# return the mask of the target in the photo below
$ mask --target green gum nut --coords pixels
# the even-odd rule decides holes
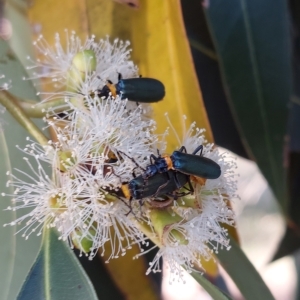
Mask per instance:
[[[79,71],[83,73],[88,73],[88,74],[93,72],[97,70],[96,69],[97,63],[96,56],[93,50],[83,50],[75,55],[73,58],[72,63],[72,67],[74,67]]]
[[[74,157],[72,156],[72,152],[70,151],[60,151],[58,154],[58,163],[59,169],[61,172],[65,172],[69,170],[74,164],[75,166],[76,161]]]
[[[181,232],[177,231],[179,230],[174,229],[170,230],[172,231],[165,233],[168,234],[168,238],[167,236],[165,237],[170,239],[170,236],[173,242],[177,241],[176,242],[176,244],[185,245],[189,244],[188,243],[188,240],[187,240],[185,235]]]
[[[105,200],[111,203],[113,203],[119,200],[118,198],[108,193],[105,195]]]
[[[50,197],[48,203],[50,208],[55,209],[55,212],[61,212],[65,211],[66,208],[65,203],[65,197],[62,197],[62,195],[58,195],[57,193],[57,195]]]
[[[199,205],[197,199],[194,197],[183,197],[178,201],[177,202],[178,206],[181,208],[199,208]]]
[[[96,157],[100,154],[103,154],[106,149],[106,153],[107,151],[107,146],[106,148],[104,144],[103,146],[103,144],[99,146],[99,143],[94,142],[92,145],[91,150],[90,149],[91,154],[89,155],[93,156],[97,156]]]
[[[67,90],[72,91],[76,91],[78,86],[86,79],[86,76],[91,76],[89,75],[96,71],[97,61],[96,56],[93,50],[84,50],[82,51],[77,53],[73,58],[71,66],[68,72],[67,86]]]
[[[82,235],[80,231],[76,230],[76,232],[73,232],[71,235],[71,239],[74,246],[76,248],[84,252],[84,253],[88,253],[91,249],[93,245],[93,241],[92,238],[82,237]],[[95,236],[95,230],[91,229],[89,231],[91,237]]]
[[[167,210],[157,209],[152,209],[150,213],[149,214],[152,224],[158,236],[160,241],[164,244],[164,240],[171,234],[172,236],[172,240],[176,239],[180,244],[186,244],[186,239],[183,234],[178,231],[175,229],[170,229],[171,226],[182,221],[184,221],[184,219],[170,210],[166,209]]]

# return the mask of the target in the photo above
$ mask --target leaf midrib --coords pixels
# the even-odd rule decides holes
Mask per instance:
[[[253,38],[252,34],[251,27],[247,10],[246,0],[240,0],[241,4],[243,17],[246,30],[246,34],[247,40],[249,47],[250,59],[252,63],[251,67],[253,71],[253,75],[255,84],[255,89],[257,94],[257,98],[259,106],[259,109],[262,120],[263,126],[263,131],[265,139],[267,154],[265,159],[269,161],[272,172],[272,176],[275,183],[278,186],[276,173],[274,153],[273,154],[270,137],[271,135],[268,123],[267,122],[267,117],[265,112],[264,101],[261,77],[258,68],[258,61],[257,56],[255,50],[255,46],[253,42]]]

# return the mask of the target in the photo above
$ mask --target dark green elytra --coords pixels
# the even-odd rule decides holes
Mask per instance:
[[[183,173],[200,177],[208,179],[215,179],[221,176],[221,168],[217,163],[210,159],[202,156],[191,154],[184,153],[179,151],[174,151],[171,157],[172,159],[174,169],[178,171]]]
[[[167,172],[161,173],[154,174],[156,175],[149,177],[146,181],[141,175],[133,179],[129,182],[129,188],[131,195],[134,199],[140,199],[150,197],[156,197],[164,195],[169,195],[175,192],[175,193],[187,183],[189,182],[189,176],[185,174],[171,170]]]
[[[126,99],[133,101],[144,103],[148,103],[155,102],[159,101],[163,99],[165,95],[165,89],[163,83],[158,80],[151,78],[132,78],[128,79],[123,79],[119,80],[115,86],[116,88],[117,94],[121,94],[122,99]]]

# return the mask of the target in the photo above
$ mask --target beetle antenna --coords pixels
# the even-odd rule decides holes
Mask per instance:
[[[196,153],[200,151],[200,156],[202,156],[203,149],[203,145],[198,146],[195,150],[194,150],[192,154],[195,155],[196,155]]]
[[[129,208],[129,211],[125,214],[126,218],[131,212],[133,214],[135,218],[137,218],[136,214],[133,212],[132,205],[132,199],[129,200],[129,205],[128,202],[127,204],[125,200],[120,197],[117,196],[117,195],[113,195],[120,200],[122,202]]]
[[[129,156],[125,153],[119,150],[118,151],[118,152],[130,159],[136,166],[137,167],[133,169],[136,170],[134,169],[139,168],[143,171],[145,171],[145,169],[140,166],[135,160],[135,159]]]

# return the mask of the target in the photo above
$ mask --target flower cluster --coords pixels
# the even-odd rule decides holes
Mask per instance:
[[[11,173],[8,185],[14,188],[10,210],[19,210],[30,207],[31,211],[8,225],[25,224],[20,230],[27,239],[32,232],[40,235],[45,228],[55,227],[60,232],[60,237],[91,257],[98,251],[104,254],[108,242],[112,251],[107,260],[123,255],[133,244],[139,244],[143,253],[143,245],[147,244],[147,237],[157,242],[160,248],[148,271],[160,271],[159,258],[163,257],[168,263],[172,271],[182,277],[181,265],[189,271],[201,268],[200,259],[210,259],[219,246],[229,248],[229,242],[226,229],[222,228],[222,222],[234,226],[234,215],[229,204],[230,200],[235,197],[236,187],[234,171],[235,163],[227,154],[221,153],[211,144],[206,143],[202,130],[198,129],[194,123],[190,126],[182,140],[178,140],[178,149],[183,146],[190,155],[202,145],[201,153],[194,155],[216,163],[221,170],[221,176],[211,179],[181,172],[171,167],[165,171],[158,169],[153,158],[165,162],[171,157],[156,155],[166,149],[165,135],[155,135],[156,123],[150,116],[151,109],[147,105],[124,99],[122,91],[114,94],[115,87],[111,82],[118,82],[121,73],[123,79],[138,77],[137,67],[130,60],[129,44],[116,40],[112,43],[107,39],[96,42],[94,36],[82,43],[73,32],[67,39],[67,51],[61,47],[59,35],[56,36],[55,48],[51,48],[42,37],[35,43],[38,50],[44,57],[36,62],[32,60],[33,78],[46,79],[47,91],[43,95],[43,103],[54,103],[45,112],[45,120],[53,134],[47,145],[41,145],[28,139],[28,143],[25,149],[19,149],[27,155],[25,159],[32,172],[28,174],[19,169],[20,176]],[[101,96],[102,87],[112,88],[106,97]],[[170,191],[171,184],[175,185]],[[141,185],[136,187],[132,183]],[[152,174],[151,167],[155,169]]]

